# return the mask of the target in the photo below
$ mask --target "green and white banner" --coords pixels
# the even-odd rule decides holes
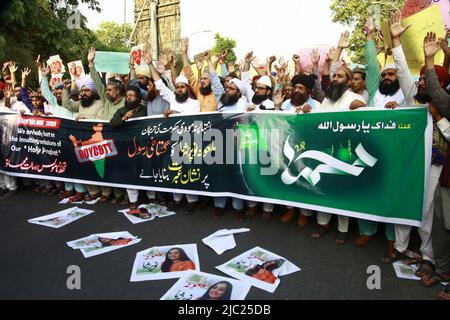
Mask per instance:
[[[256,201],[286,205],[378,221],[418,226],[422,218],[427,175],[430,166],[432,137],[432,123],[426,108],[416,107],[394,110],[371,109],[349,112],[325,112],[297,115],[276,112],[233,114],[209,113],[168,118],[152,117],[127,122],[122,128],[112,129],[107,123],[87,121],[80,122],[59,118],[21,116],[16,114],[0,114],[2,147],[0,171],[9,175],[108,186],[211,196],[227,196]]]

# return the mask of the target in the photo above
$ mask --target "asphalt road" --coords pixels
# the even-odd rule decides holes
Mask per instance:
[[[293,221],[286,224],[279,220],[279,212],[271,222],[263,222],[259,216],[242,222],[238,221],[230,211],[219,220],[212,217],[212,206],[189,216],[183,215],[184,209],[179,210],[175,216],[133,226],[123,215],[116,212],[124,207],[100,204],[92,206],[80,205],[96,212],[60,229],[54,229],[28,223],[28,219],[60,211],[71,206],[57,204],[57,198],[38,194],[26,190],[8,198],[0,198],[0,233],[2,238],[0,272],[0,299],[109,299],[158,300],[177,280],[164,280],[133,283],[129,281],[135,255],[139,251],[155,246],[197,243],[202,271],[223,276],[215,267],[252,248],[258,246],[283,256],[298,266],[302,271],[282,277],[280,284],[274,294],[252,287],[246,300],[278,300],[343,299],[386,300],[397,299],[420,300],[435,300],[441,287],[423,288],[417,281],[397,279],[392,265],[384,265],[381,260],[385,252],[386,243],[381,228],[377,237],[366,248],[358,248],[352,242],[356,234],[356,221],[351,222],[351,237],[344,246],[335,244],[336,229],[319,240],[312,240],[309,235],[314,229],[313,224],[301,229]],[[96,233],[112,232],[127,231],[143,239],[139,244],[87,259],[78,251],[67,247],[66,242]],[[202,243],[201,239],[220,229],[248,227],[251,232],[235,235],[237,247],[219,256],[211,249]],[[381,268],[381,290],[371,290],[367,289],[367,268],[375,264]],[[65,284],[69,276],[66,272],[70,265],[78,265],[81,270],[81,290],[69,290]],[[411,249],[418,249],[419,243],[415,233],[411,245]]]

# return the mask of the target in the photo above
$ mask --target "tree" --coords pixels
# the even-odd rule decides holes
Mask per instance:
[[[217,33],[215,36],[216,45],[211,50],[213,55],[227,51],[228,53],[227,57],[226,57],[225,61],[227,64],[236,62],[237,58],[235,53],[234,50],[236,47],[236,41],[230,38],[226,38],[221,36]]]
[[[333,22],[341,23],[350,27],[356,28],[351,37],[349,50],[351,53],[352,62],[364,64],[364,56],[365,36],[363,32],[363,28],[367,17],[372,15],[376,21],[384,21],[388,20],[393,11],[399,10],[403,7],[405,0],[384,0],[380,1],[370,0],[365,1],[355,0],[334,0],[330,6],[332,13]],[[384,47],[381,40],[378,40],[376,44],[379,50]]]
[[[132,25],[128,23],[124,24],[120,24],[115,22],[103,22],[99,24],[99,29],[95,31],[95,35],[100,43],[108,48],[108,51],[129,51],[129,48],[127,48],[126,43],[127,40],[132,31]]]

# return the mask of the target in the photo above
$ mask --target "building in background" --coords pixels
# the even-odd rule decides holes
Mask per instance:
[[[136,29],[131,39],[133,44],[143,44],[150,43],[152,46],[154,59],[160,53],[166,53],[170,51],[177,53],[180,51],[180,33],[181,29],[180,14],[180,0],[134,0],[134,12]],[[157,52],[155,49],[155,44],[157,44]]]

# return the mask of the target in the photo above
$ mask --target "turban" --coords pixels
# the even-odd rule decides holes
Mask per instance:
[[[138,67],[136,71],[137,76],[138,75],[141,75],[146,77],[148,78],[152,78],[150,71],[148,67]]]
[[[76,81],[77,86],[80,90],[81,89],[84,87],[85,87],[92,91],[96,93],[98,93],[97,89],[94,82],[91,77],[92,76],[87,75],[77,80]]]
[[[437,65],[435,65],[435,71],[438,78],[439,82],[443,84],[443,88],[446,88],[450,81],[450,76],[448,70],[441,66]],[[425,66],[421,68],[420,74],[425,74],[426,70]]]
[[[244,95],[246,94],[245,86],[243,82],[240,80],[236,78],[234,78],[230,80],[229,83],[234,83],[237,87],[241,94]]]
[[[314,75],[309,75],[301,74],[303,75],[298,75],[294,76],[292,80],[291,79],[292,85],[293,86],[297,85],[295,84],[300,84],[304,86],[308,89],[311,90],[314,88],[315,82],[315,80],[318,78]]]
[[[341,70],[345,72],[349,80],[352,80],[353,78],[353,71],[349,68],[345,66],[342,66],[337,69],[340,70]]]

